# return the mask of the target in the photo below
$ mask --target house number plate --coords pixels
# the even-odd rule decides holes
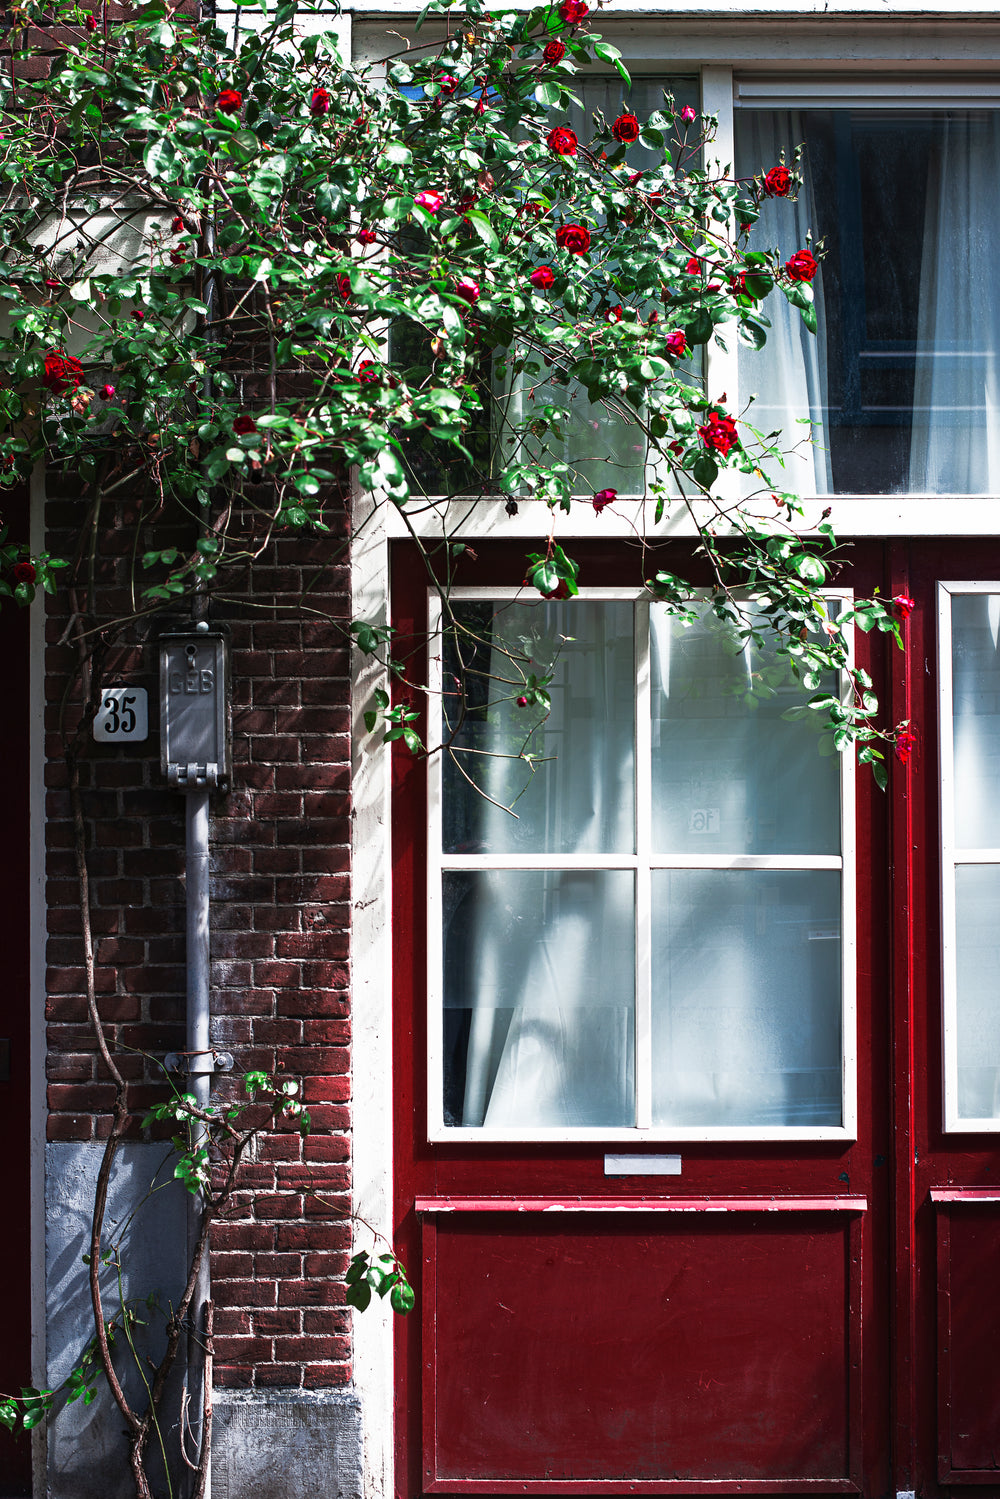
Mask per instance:
[[[94,719],[93,728],[94,739],[98,742],[112,743],[145,741],[148,736],[148,713],[146,689],[127,686],[105,688],[102,693],[100,706]]]

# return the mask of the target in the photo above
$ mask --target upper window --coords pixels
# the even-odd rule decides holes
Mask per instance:
[[[850,756],[822,755],[810,724],[783,719],[801,692],[763,633],[755,644],[709,610],[688,626],[648,599],[614,590],[591,590],[572,603],[526,601],[522,594],[458,594],[434,669],[442,703],[442,751],[430,761],[430,1132],[437,1138],[841,1138],[852,1126],[851,829],[842,819]],[[546,717],[532,697],[542,682],[552,701]]]
[[[785,482],[803,493],[1000,493],[1000,300],[995,271],[995,246],[1000,228],[1000,112],[994,110],[740,109],[736,113],[737,172],[744,177],[761,172],[802,145],[804,185],[796,203],[765,201],[753,243],[778,248],[783,259],[806,243],[807,232],[825,241],[826,254],[814,283],[818,328],[814,338],[774,295],[766,308],[775,325],[763,353],[740,356],[741,394],[759,393],[748,415],[763,430],[784,429],[786,445],[801,444]],[[814,422],[814,446],[802,445],[804,417]]]

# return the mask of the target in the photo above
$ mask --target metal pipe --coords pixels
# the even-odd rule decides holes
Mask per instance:
[[[193,785],[185,793],[186,825],[186,930],[187,1002],[186,1047],[190,1071],[188,1085],[200,1109],[206,1108],[210,1100],[213,1060],[210,1048],[210,976],[209,787]],[[192,1426],[200,1430],[204,1398],[203,1384],[205,1373],[204,1312],[210,1296],[210,1259],[206,1252],[201,1263],[190,1311],[190,1332],[188,1342],[188,1388]],[[187,1228],[188,1265],[191,1263],[202,1225],[204,1205],[200,1195],[190,1195]],[[193,1132],[192,1146],[197,1150],[207,1145],[207,1131],[200,1123]]]

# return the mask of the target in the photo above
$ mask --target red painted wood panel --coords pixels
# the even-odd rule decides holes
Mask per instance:
[[[425,1487],[463,1491],[469,1482],[516,1483],[520,1492],[544,1491],[554,1483],[600,1482],[611,1491],[632,1491],[652,1483],[712,1482],[737,1487],[749,1481],[794,1486],[803,1480],[832,1482],[845,1491],[858,1484],[860,1355],[860,1218],[850,1214],[737,1212],[712,1216],[660,1213],[616,1221],[610,1212],[439,1215],[426,1224],[424,1302]]]
[[[997,1330],[1000,1325],[1000,1278],[997,1273],[997,1254],[1000,1241],[1000,1192],[983,1197],[974,1192],[933,1193],[938,1221],[938,1477],[942,1483],[1000,1484],[1000,1380],[997,1376]]]
[[[4,1143],[0,1183],[8,1228],[0,1237],[0,1282],[6,1290],[3,1329],[0,1339],[0,1392],[19,1392],[21,1385],[30,1383],[29,1314],[30,1307],[29,962],[29,832],[28,765],[29,672],[27,612],[6,601],[0,609],[0,657],[8,706],[0,739],[0,783],[3,787],[3,857],[0,861],[0,943],[3,953],[3,1003],[0,1007],[0,1036],[9,1041],[9,1081],[0,1080],[0,1138]],[[16,1439],[0,1428],[0,1496],[27,1494],[30,1490],[30,1442],[22,1435]],[[5,492],[1,511],[13,537],[20,539],[27,534],[28,510],[26,494]]]

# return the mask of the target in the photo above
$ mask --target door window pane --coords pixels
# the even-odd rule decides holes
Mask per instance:
[[[444,1087],[446,1124],[521,1128],[632,1125],[634,1117],[634,876],[631,871],[450,871],[443,874],[444,974]]]
[[[653,871],[653,1122],[662,1125],[839,1125],[841,1121],[841,962],[840,873],[836,871],[661,871]]]
[[[1000,303],[995,274],[995,247],[1000,220],[996,182],[1000,173],[1000,111],[739,111],[737,118],[737,166],[740,176],[760,173],[804,143],[805,185],[795,204],[767,199],[753,238],[754,248],[778,248],[782,261],[805,244],[807,231],[826,242],[827,254],[813,284],[819,330],[813,339],[780,295],[770,297],[767,310],[775,325],[762,355],[741,355],[741,390],[759,395],[748,416],[762,430],[783,429],[786,446],[799,443],[805,429],[795,423],[804,416],[816,422],[817,447],[771,475],[774,481],[805,493],[1000,493],[1000,379]]]
[[[957,1041],[958,1111],[961,1118],[1000,1118],[1000,991],[996,982],[1000,965],[1000,927],[996,918],[1000,907],[1000,867],[967,865],[956,868],[957,958]]]
[[[838,854],[840,849],[840,756],[820,754],[817,734],[810,720],[786,721],[782,716],[788,708],[802,705],[802,687],[771,645],[745,644],[709,610],[697,624],[686,628],[662,606],[653,605],[650,612],[652,707],[653,848],[657,853],[802,854]]]
[[[955,838],[958,848],[1000,847],[1000,800],[997,796],[1000,773],[1000,594],[955,594],[952,599],[952,638]]]
[[[445,637],[444,684],[443,848],[447,853],[620,853],[634,850],[634,767],[635,677],[633,607],[630,601],[587,602],[578,600],[535,604],[462,601],[453,607],[462,629]],[[550,676],[551,712],[516,705],[529,675]],[[461,677],[468,684],[464,703],[456,684]]]

